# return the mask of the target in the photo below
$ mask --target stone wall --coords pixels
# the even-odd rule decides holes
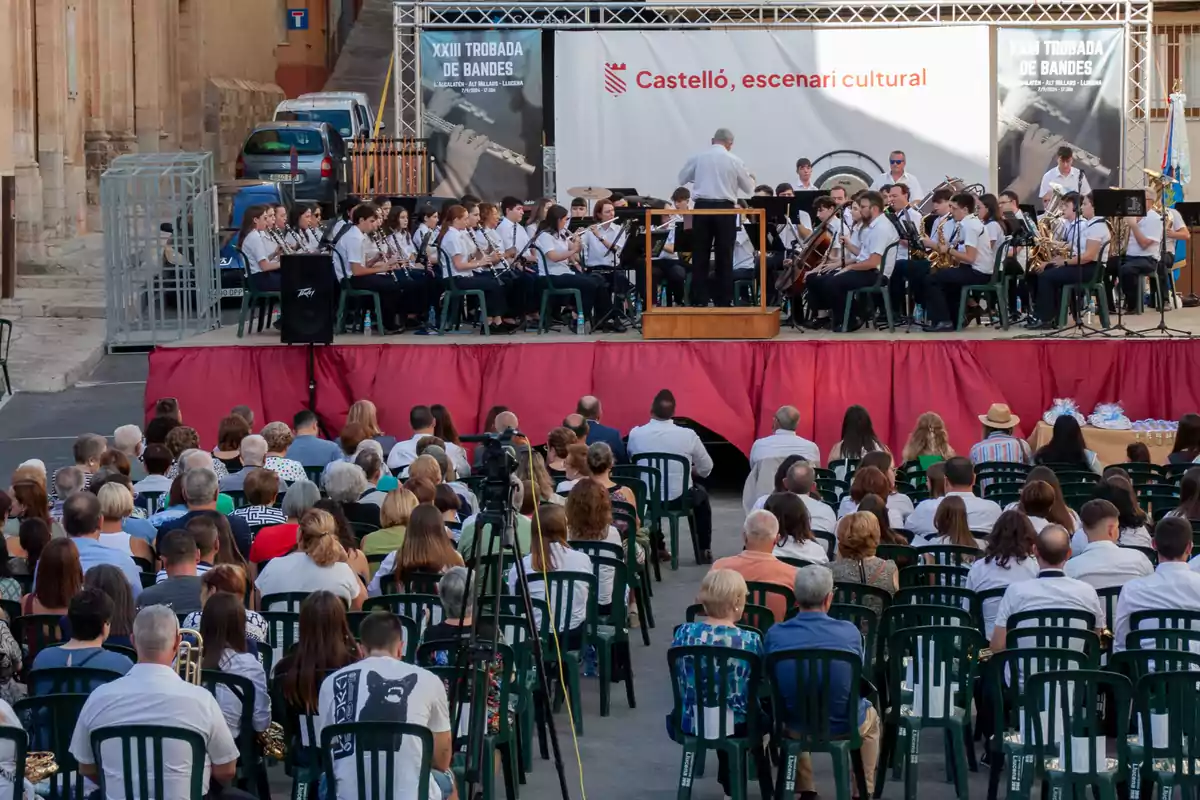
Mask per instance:
[[[284,99],[284,92],[278,85],[237,79],[211,78],[204,85],[204,122],[202,147],[213,152],[218,180],[234,178],[235,162],[247,135],[258,124],[272,119],[275,107]]]

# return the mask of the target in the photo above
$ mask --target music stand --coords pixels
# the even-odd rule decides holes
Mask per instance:
[[[1063,287],[1062,291],[1076,293],[1079,299],[1080,305],[1078,313],[1073,315],[1075,320],[1074,325],[1068,324],[1045,333],[1038,332],[1020,336],[1015,338],[1056,338],[1078,332],[1081,339],[1096,335],[1109,337],[1108,329],[1097,328],[1083,322],[1083,316],[1085,296],[1083,290],[1083,276],[1081,272],[1079,278],[1073,285]],[[1079,258],[1084,250],[1083,243],[1086,239],[1082,236],[1084,219],[1079,213],[1079,207],[1076,206],[1076,220],[1073,226],[1074,234],[1074,251]],[[1103,263],[1098,259],[1096,263],[1096,269],[1103,269]],[[1099,220],[1100,224],[1106,224],[1097,214],[1092,220]]]
[[[1098,189],[1092,192],[1094,210],[1097,217],[1119,220],[1119,224],[1124,225],[1126,217],[1142,217],[1147,213],[1144,190]],[[1123,331],[1127,337],[1140,335],[1123,325],[1123,317],[1124,297],[1117,304],[1117,324],[1108,329],[1114,331]],[[1120,270],[1121,254],[1119,250],[1120,242],[1110,243],[1110,259],[1112,247],[1117,247],[1117,261],[1116,284],[1120,284]]]
[[[573,217],[569,218],[568,229],[572,233],[589,227],[597,222],[592,216],[587,216],[583,217]]]
[[[1181,217],[1186,227],[1190,230],[1200,227],[1200,202],[1177,202],[1174,207]],[[1196,294],[1194,265],[1198,254],[1193,253],[1189,246],[1188,258],[1189,284],[1189,293],[1182,298],[1181,302],[1184,307],[1193,307],[1200,306],[1200,296]]]
[[[1168,186],[1179,182],[1167,176],[1162,177],[1168,182],[1159,188],[1161,224],[1160,256],[1156,281],[1158,290],[1160,319],[1156,326],[1133,332],[1133,335],[1144,336],[1154,334],[1160,335],[1165,338],[1194,338],[1193,332],[1168,327],[1165,320],[1165,313],[1168,300],[1167,283],[1167,270],[1174,268],[1174,246],[1171,245],[1170,260],[1168,264],[1168,221],[1171,217],[1165,201],[1165,191]]]
[[[747,205],[751,208],[762,208],[766,213],[766,223],[779,225],[787,222],[791,208],[794,204],[796,198],[767,196],[755,196],[747,199]]]

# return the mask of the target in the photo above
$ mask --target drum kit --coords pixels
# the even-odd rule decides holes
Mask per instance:
[[[573,198],[582,198],[588,201],[590,211],[595,202],[611,197],[613,193],[610,189],[596,186],[579,186],[568,189],[566,193]],[[656,198],[637,195],[630,195],[623,198],[630,205],[643,205],[666,204]]]

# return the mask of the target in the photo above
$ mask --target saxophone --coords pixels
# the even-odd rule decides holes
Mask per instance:
[[[931,271],[949,267],[953,265],[953,260],[948,253],[944,254],[938,249],[936,249],[928,254],[928,258]],[[946,245],[946,241],[944,227],[950,217],[947,214],[938,224],[935,233],[935,240],[938,247],[939,248]]]
[[[1034,243],[1028,258],[1027,270],[1035,273],[1043,271],[1049,262],[1058,257],[1070,256],[1071,244],[1057,238],[1055,234],[1062,219],[1063,187],[1056,183],[1050,184],[1052,195],[1051,200],[1047,203],[1043,214],[1037,221]]]

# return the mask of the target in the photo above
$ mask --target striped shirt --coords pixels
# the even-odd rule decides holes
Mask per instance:
[[[995,461],[1031,464],[1033,460],[1030,446],[1026,441],[1013,437],[1009,432],[1001,431],[996,431],[989,434],[987,438],[973,445],[970,451],[970,459],[973,464]]]

